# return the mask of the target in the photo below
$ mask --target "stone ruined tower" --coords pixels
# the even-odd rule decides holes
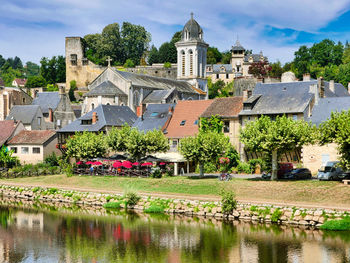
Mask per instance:
[[[208,44],[204,42],[203,37],[203,31],[200,26],[197,22],[193,17],[193,13],[191,13],[191,18],[185,25],[182,31],[182,36],[179,42],[175,43],[177,50],[177,80],[185,80],[187,81],[197,88],[203,91],[207,92],[207,82],[205,74],[206,62],[206,56]]]
[[[65,42],[66,71],[66,92],[68,92],[70,87],[70,82],[75,79],[77,86],[77,88],[82,90],[87,89],[88,84],[94,80],[99,74],[101,74],[105,67],[103,67],[96,65],[90,61],[84,56],[84,52],[83,45],[81,37],[66,37]]]

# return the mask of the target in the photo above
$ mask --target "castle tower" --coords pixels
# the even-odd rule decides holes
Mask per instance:
[[[238,39],[237,40],[234,46],[232,46],[231,53],[231,63],[232,67],[236,73],[236,76],[241,76],[243,73],[243,66],[245,53],[245,49],[240,43]]]
[[[200,26],[197,22],[193,17],[193,13],[191,13],[191,18],[185,25],[182,31],[182,36],[179,42],[175,43],[177,50],[177,79],[181,80],[185,80],[189,82],[197,88],[207,92],[207,81],[205,77],[206,57],[207,50],[208,44],[204,42],[203,37],[203,31]]]

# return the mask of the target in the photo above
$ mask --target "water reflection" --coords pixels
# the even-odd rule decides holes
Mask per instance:
[[[304,229],[262,225],[254,225],[246,223],[224,223],[216,220],[192,219],[182,217],[129,214],[120,212],[114,212],[109,215],[104,212],[100,216],[83,213],[78,210],[70,213],[64,212],[18,208],[10,208],[3,205],[0,209],[0,262],[174,262],[295,262],[350,262],[350,233],[323,232]]]

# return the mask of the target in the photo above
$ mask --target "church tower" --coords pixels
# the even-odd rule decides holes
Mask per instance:
[[[182,31],[182,35],[181,40],[175,43],[177,50],[177,79],[182,80],[186,80],[197,88],[203,90],[201,91],[207,92],[207,82],[205,74],[206,66],[206,56],[207,52],[208,44],[204,42],[203,37],[203,31],[200,26],[197,22],[193,17],[193,13],[191,13],[191,18],[185,25]]]

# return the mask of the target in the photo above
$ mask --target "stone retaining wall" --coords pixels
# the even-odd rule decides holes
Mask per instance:
[[[303,208],[299,208],[286,206],[275,206],[267,204],[260,204],[258,205],[246,203],[238,203],[236,209],[230,214],[223,214],[220,202],[214,202],[198,201],[179,199],[164,199],[148,197],[142,197],[135,207],[128,207],[128,209],[133,209],[141,211],[159,203],[166,204],[165,213],[211,218],[222,220],[239,220],[266,223],[270,223],[296,225],[314,228],[318,228],[328,219],[339,219],[349,215],[346,211]],[[25,188],[4,185],[0,185],[0,195],[15,200],[24,200],[55,204],[64,203],[90,207],[101,207],[106,203],[120,201],[124,199],[121,195],[115,195],[87,192],[83,192],[60,190],[53,188],[25,187]],[[126,206],[122,202],[121,207]]]

